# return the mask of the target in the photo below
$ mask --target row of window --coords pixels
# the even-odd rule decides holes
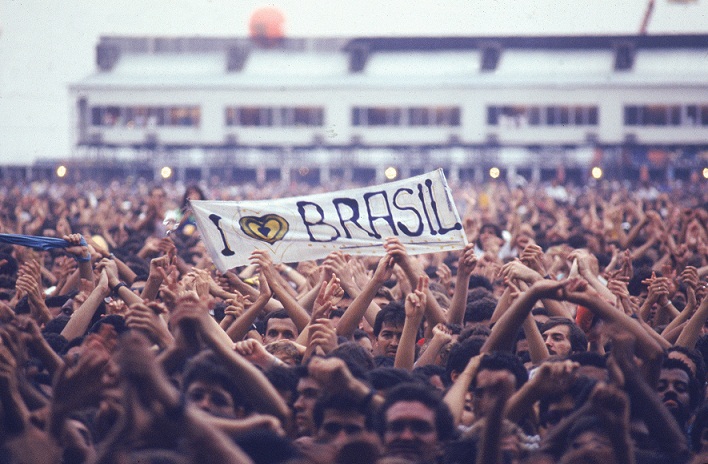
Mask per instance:
[[[520,128],[528,126],[596,126],[598,122],[598,106],[488,106],[487,111],[487,124],[491,126],[498,126],[512,128]]]
[[[352,122],[354,126],[449,126],[451,127],[460,125],[460,107],[443,107],[354,107],[352,110]]]
[[[645,105],[643,106],[635,105],[624,106],[624,124],[627,126],[708,126],[708,105]]]
[[[507,106],[487,106],[487,125],[508,128],[521,128],[529,126],[597,126],[599,122],[599,111],[597,106],[562,105],[558,106],[543,106],[505,105]],[[201,110],[199,106],[137,107],[102,106],[91,108],[91,122],[93,126],[109,126],[139,128],[161,126],[184,126],[199,127],[201,119]],[[426,126],[459,127],[461,119],[461,108],[453,106],[429,107],[352,107],[351,118],[353,126],[373,127],[382,126]],[[324,107],[277,107],[233,106],[225,109],[225,121],[227,126],[261,127],[315,127],[324,125]],[[708,126],[708,105],[629,105],[624,107],[624,126]]]
[[[104,107],[92,107],[91,112],[92,126],[112,126],[138,128],[161,126],[200,126],[201,109],[197,106],[185,106],[151,107],[144,106],[134,107],[102,106]]]
[[[271,126],[276,127],[309,126],[322,126],[324,123],[324,108],[320,107],[228,107],[226,110],[226,126]]]

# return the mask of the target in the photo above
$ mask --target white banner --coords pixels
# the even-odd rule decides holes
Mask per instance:
[[[336,249],[352,255],[381,256],[385,254],[382,244],[387,237],[396,236],[405,245],[409,255],[460,249],[468,242],[442,170],[438,169],[427,174],[382,185],[307,196],[259,201],[190,201],[203,240],[217,268],[222,272],[248,263],[251,252],[257,249],[269,250],[274,262],[294,262],[323,258]]]

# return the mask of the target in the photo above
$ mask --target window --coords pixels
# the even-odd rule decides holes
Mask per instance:
[[[460,107],[439,107],[435,109],[435,125],[440,126],[460,126]]]
[[[526,106],[487,106],[487,124],[493,126],[499,125],[508,128],[519,128],[529,126],[571,126],[598,125],[598,108],[594,106]]]
[[[640,108],[637,106],[625,106],[624,113],[624,117],[625,125],[630,126],[639,125],[639,118]]]
[[[352,110],[352,125],[357,126],[448,126],[460,126],[460,108],[452,106],[435,106],[433,107],[354,107]]]
[[[294,114],[294,126],[323,126],[323,115],[324,111],[323,108],[296,107],[292,109]]]
[[[424,107],[413,107],[408,109],[408,115],[409,125],[414,126],[425,126],[430,124],[430,115],[428,109]]]
[[[411,107],[407,109],[408,117],[408,125],[413,126],[459,126],[460,122],[460,109],[457,107]]]
[[[225,113],[226,126],[270,127],[311,126],[322,126],[324,123],[324,109],[321,107],[227,107]]]
[[[154,107],[140,106],[121,107],[115,106],[107,106],[91,108],[91,118],[93,126],[115,126],[131,128],[142,128],[156,126],[200,126],[201,109],[197,106]]]
[[[686,107],[686,124],[684,125],[696,126],[700,124],[698,115],[699,115],[698,107],[695,105],[690,105]]]
[[[493,126],[499,125],[498,124],[498,113],[499,108],[495,106],[489,106],[491,107],[487,107],[487,124]]]
[[[534,107],[530,107],[528,112],[529,116],[529,125],[533,126],[537,126],[541,124],[541,112],[539,107],[535,106]]]
[[[374,108],[366,108],[366,126],[391,126],[400,125],[402,112],[400,108],[376,107]]]
[[[705,113],[706,106],[692,105],[626,105],[624,108],[624,124],[627,126],[687,126],[708,125],[707,116]]]
[[[238,109],[237,125],[242,126],[268,126],[272,125],[272,111],[270,108],[252,107],[242,107]]]
[[[663,106],[648,106],[643,109],[642,125],[659,126],[663,126],[667,125],[667,107]]]

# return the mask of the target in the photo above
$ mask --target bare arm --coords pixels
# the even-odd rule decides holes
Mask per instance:
[[[543,279],[533,285],[513,302],[509,308],[499,319],[494,326],[489,337],[485,342],[481,350],[484,353],[494,351],[511,351],[516,334],[538,299],[542,296],[558,296],[565,283]]]
[[[465,309],[466,309],[469,281],[470,277],[473,271],[477,261],[474,251],[474,243],[469,243],[464,249],[459,259],[456,280],[455,291],[447,315],[447,322],[453,324],[463,324]]]
[[[394,367],[408,370],[412,370],[415,362],[415,346],[418,329],[422,321],[426,302],[426,295],[423,289],[428,287],[428,277],[421,277],[415,291],[407,296],[405,302],[405,320],[399,345],[395,356]]]
[[[271,289],[276,298],[281,302],[288,315],[293,321],[300,333],[306,327],[310,319],[309,315],[293,296],[281,283],[269,255],[267,251],[261,250],[256,250],[252,253],[251,260],[259,265],[262,274],[261,275],[266,278]]]
[[[365,286],[361,293],[357,296],[344,313],[337,326],[337,335],[347,337],[351,336],[372,302],[378,290],[388,278],[389,279],[392,273],[394,261],[391,256],[387,255],[382,257],[372,278]]]
[[[471,383],[477,372],[482,355],[478,355],[470,359],[467,365],[463,371],[458,377],[445,395],[443,400],[447,405],[452,413],[455,425],[459,425],[463,414],[466,400],[466,395],[469,390]]]

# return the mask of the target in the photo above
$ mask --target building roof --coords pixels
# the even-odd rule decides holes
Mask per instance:
[[[162,88],[220,88],[224,89],[307,88],[407,88],[490,86],[510,85],[523,86],[628,85],[705,85],[708,72],[708,35],[681,35],[677,36],[605,37],[473,37],[318,39],[289,39],[270,47],[261,46],[244,39],[173,38],[103,38],[97,49],[98,72],[73,85],[72,89],[103,88],[148,89],[155,86]],[[626,55],[627,65],[618,68],[617,62],[620,51]]]

